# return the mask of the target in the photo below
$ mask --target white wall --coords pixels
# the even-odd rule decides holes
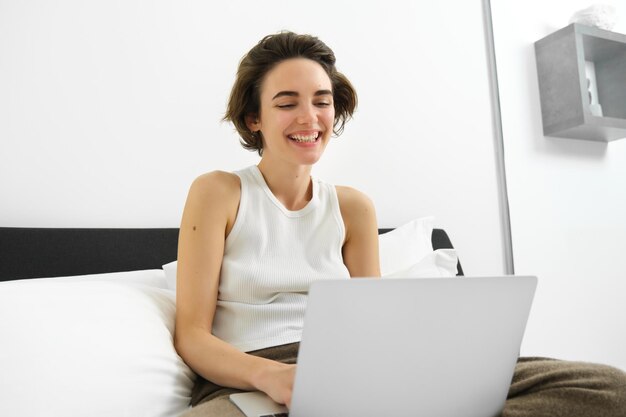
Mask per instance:
[[[240,0],[219,2],[159,0],[89,1],[74,0],[38,1],[0,0],[0,226],[102,227],[177,227],[189,183],[200,173],[214,169],[233,170],[255,163],[258,157],[240,148],[231,126],[220,122],[239,58],[263,35],[285,29],[316,34],[336,51],[339,68],[353,81],[360,95],[360,108],[342,137],[332,144],[314,173],[327,181],[355,186],[370,195],[375,202],[381,227],[396,226],[421,215],[436,215],[437,226],[447,229],[458,249],[466,273],[483,275],[500,274],[504,268],[494,155],[494,141],[481,2],[410,2],[397,0],[358,3],[323,0],[312,3]]]
[[[515,269],[517,274],[537,274],[540,281],[521,354],[546,356],[608,363],[626,369],[626,260],[624,253],[626,235],[626,138],[607,144],[543,136],[533,42],[568,24],[569,17],[576,11],[586,7],[592,2],[576,0],[529,0],[521,7],[514,7],[506,0],[492,0],[492,6],[512,228]],[[626,34],[626,1],[616,1],[622,16],[614,30]]]

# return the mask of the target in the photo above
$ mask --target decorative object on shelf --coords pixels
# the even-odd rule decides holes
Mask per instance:
[[[569,23],[577,23],[606,30],[612,30],[615,25],[617,20],[616,13],[616,7],[611,4],[595,4],[575,13],[570,19]]]
[[[535,42],[535,48],[544,135],[551,136],[607,142],[626,137],[626,35],[576,23],[573,23]]]
[[[585,73],[586,77],[589,102],[590,103],[589,108],[591,112],[594,116],[603,117],[602,108],[598,101],[597,83],[596,79],[595,70],[595,63],[591,61],[585,61]]]

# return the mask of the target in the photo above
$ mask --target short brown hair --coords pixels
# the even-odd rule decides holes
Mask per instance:
[[[309,35],[285,31],[266,36],[245,55],[240,61],[235,82],[232,88],[224,120],[232,122],[241,137],[240,141],[243,147],[262,155],[263,145],[261,133],[252,133],[246,125],[246,115],[258,115],[260,110],[260,91],[262,83],[266,74],[279,63],[290,58],[307,58],[320,64],[330,79],[332,87],[335,112],[333,131],[337,136],[342,132],[346,121],[351,117],[357,105],[357,97],[356,92],[349,80],[335,68],[336,57],[329,47],[316,37]]]

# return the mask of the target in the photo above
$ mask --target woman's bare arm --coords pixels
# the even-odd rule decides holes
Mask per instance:
[[[352,188],[336,186],[340,207],[346,230],[346,237],[343,248],[343,256],[344,262],[350,273],[351,277],[380,277],[380,271],[378,237],[378,229],[374,205],[366,195]]]
[[[235,175],[222,172],[213,172],[199,177],[191,186],[185,207],[180,229],[177,274],[177,300],[175,346],[179,354],[192,369],[205,378],[219,385],[247,390],[262,390],[279,403],[289,403],[295,367],[244,353],[211,334],[212,325],[216,309],[221,265],[224,251],[225,240],[235,220],[240,197],[240,182]]]

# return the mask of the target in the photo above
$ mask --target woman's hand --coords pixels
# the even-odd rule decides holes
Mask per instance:
[[[292,395],[295,376],[296,365],[290,364],[286,364],[275,362],[272,366],[265,368],[259,375],[256,385],[258,389],[264,392],[277,403],[283,404],[290,408],[291,404]]]

